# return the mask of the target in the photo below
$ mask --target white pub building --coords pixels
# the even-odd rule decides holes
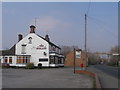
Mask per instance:
[[[18,41],[11,49],[7,50],[4,50],[0,51],[3,53],[0,55],[0,62],[3,63],[8,63],[10,67],[11,66],[20,67],[25,67],[27,63],[34,63],[34,66],[39,67],[55,67],[64,66],[64,57],[61,53],[61,48],[56,45],[50,41],[49,37],[47,34],[44,39],[43,37],[42,37],[35,33],[35,26],[31,25],[30,28],[30,33],[23,38],[23,37],[20,33],[18,36]]]

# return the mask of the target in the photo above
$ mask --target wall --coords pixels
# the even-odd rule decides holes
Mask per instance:
[[[66,55],[64,66],[74,66],[74,52],[73,51],[69,53]],[[85,55],[82,51],[81,53],[81,55],[80,59],[75,59],[75,66],[80,66],[81,63],[83,63],[85,67],[86,63],[85,59]]]
[[[34,66],[37,66],[39,62],[39,58],[48,58],[48,61],[49,61],[49,46],[48,42],[44,40],[35,34],[33,33],[31,33],[29,34],[16,44],[16,55],[31,55],[31,59],[30,62],[32,62],[36,65]],[[21,54],[22,48],[21,44],[22,46],[22,44],[26,44],[26,54]],[[29,40],[27,39],[30,37],[32,37],[32,44],[29,44]],[[39,49],[41,48],[40,45],[43,45],[47,48],[45,49]],[[42,66],[47,65],[49,64],[49,62],[43,62],[42,64],[44,65]],[[45,57],[44,53],[45,51],[46,55]]]

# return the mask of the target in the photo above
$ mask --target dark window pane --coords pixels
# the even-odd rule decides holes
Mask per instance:
[[[40,61],[44,62],[45,60],[45,62],[49,60],[47,59],[39,59],[39,62],[42,62]]]

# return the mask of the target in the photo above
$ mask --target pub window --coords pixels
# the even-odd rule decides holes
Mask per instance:
[[[59,49],[58,53],[60,54],[61,53],[61,49]]]
[[[32,37],[29,37],[28,40],[29,40],[29,44],[32,44]]]
[[[52,51],[56,51],[56,49],[54,45],[52,48]]]
[[[55,57],[55,64],[58,64],[58,57]]]
[[[63,65],[64,61],[64,58],[61,58],[61,62]]]
[[[22,45],[22,49],[21,53],[24,54],[26,54],[26,45]]]
[[[59,58],[58,61],[59,64],[61,64],[61,58]]]
[[[40,61],[44,62],[48,61],[48,59],[39,59],[39,62],[42,62]]]
[[[23,56],[23,63],[27,63],[25,62],[27,61],[25,56]]]
[[[30,63],[30,57],[28,56],[17,56],[17,64],[25,64]]]
[[[17,62],[18,64],[22,64],[23,63],[23,59],[22,56],[18,56],[17,58]]]
[[[9,57],[9,63],[12,64],[12,57]]]
[[[49,49],[51,52],[51,45],[49,45]]]
[[[50,64],[54,64],[55,62],[54,56],[50,56]]]
[[[5,63],[9,62],[8,61],[8,57],[5,57]]]
[[[30,63],[30,57],[28,56],[23,56],[23,63],[25,64]]]
[[[26,63],[30,63],[30,57],[28,55],[26,58]]]

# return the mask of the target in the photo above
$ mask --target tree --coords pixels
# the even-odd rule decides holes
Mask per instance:
[[[78,49],[78,46],[65,46],[64,45],[60,46],[61,48],[61,52],[65,57],[69,52],[73,51],[74,48]]]
[[[113,46],[115,47],[112,47],[110,51],[111,54],[110,59],[110,63],[109,61],[108,65],[117,66],[118,66],[118,62],[120,61],[120,55],[119,49],[120,49],[118,46]],[[115,54],[119,54],[119,55],[113,55]]]
[[[94,65],[100,63],[100,56],[94,53],[89,52],[87,55],[88,57],[88,64],[90,65]]]
[[[115,46],[111,48],[110,51],[111,54],[115,53],[119,53],[119,49],[118,46]]]

